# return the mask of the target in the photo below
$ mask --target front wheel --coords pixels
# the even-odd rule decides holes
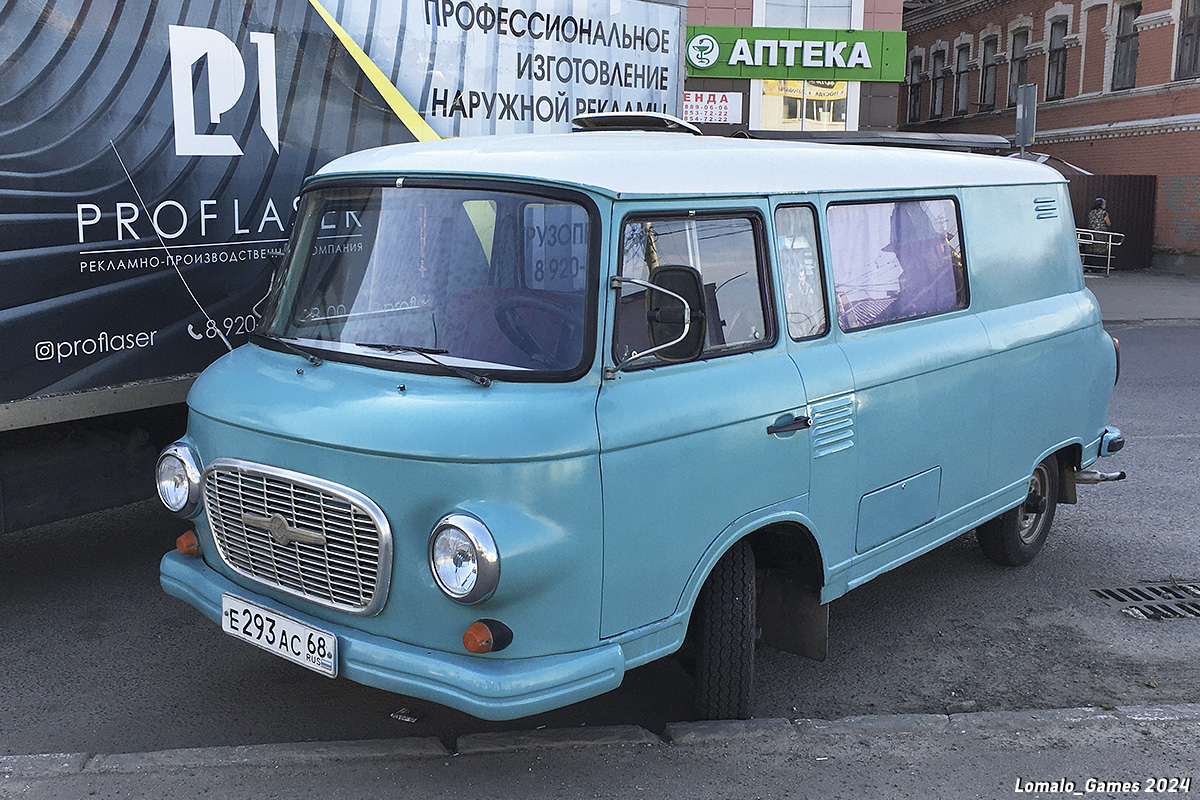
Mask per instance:
[[[1056,457],[1052,456],[1036,466],[1032,477],[1026,502],[979,526],[976,530],[977,540],[986,557],[999,564],[1007,566],[1021,566],[1031,561],[1041,549],[1048,535],[1054,516],[1058,498],[1059,466]]]
[[[756,618],[756,579],[754,555],[747,541],[741,539],[722,557],[709,577],[697,601],[695,692],[696,712],[701,719],[744,719],[751,715],[757,623]]]

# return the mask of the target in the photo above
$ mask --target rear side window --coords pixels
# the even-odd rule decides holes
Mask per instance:
[[[620,275],[647,281],[651,270],[659,266],[683,265],[699,271],[704,286],[706,341],[702,357],[742,351],[770,344],[774,339],[766,299],[761,220],[755,216],[690,216],[683,217],[661,217],[627,220],[623,226]],[[650,347],[645,306],[645,289],[624,283],[620,289],[614,333],[614,356],[621,362]]]
[[[783,285],[788,333],[795,341],[822,335],[828,330],[824,290],[822,282],[814,210],[808,206],[782,206],[775,211],[776,243],[779,255],[779,275]]]
[[[831,205],[827,213],[832,272],[839,324],[844,331],[853,331],[893,322],[953,311],[967,307],[968,297],[957,206],[951,198]]]

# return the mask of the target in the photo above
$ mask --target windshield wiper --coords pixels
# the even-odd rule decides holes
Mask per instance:
[[[301,356],[314,366],[320,366],[324,363],[322,359],[310,352],[296,345],[292,344],[278,335],[255,331],[251,333],[251,338],[258,337],[277,343],[292,353]]]
[[[433,356],[449,354],[447,350],[440,348],[433,348],[407,345],[372,343],[354,343],[359,347],[375,349],[391,353],[399,352],[419,354],[436,365],[456,375],[485,388],[491,385],[492,379],[441,361]]]

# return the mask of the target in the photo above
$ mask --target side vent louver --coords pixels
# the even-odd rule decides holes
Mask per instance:
[[[822,457],[853,447],[854,431],[854,409],[855,399],[852,394],[811,405],[812,425],[812,444],[814,457]]]
[[[1058,210],[1056,198],[1036,198],[1034,201],[1034,207],[1036,218],[1040,220],[1047,219],[1053,219],[1058,217]]]

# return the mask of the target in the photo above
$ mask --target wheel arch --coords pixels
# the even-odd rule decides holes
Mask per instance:
[[[759,622],[765,643],[779,649],[819,660],[824,660],[828,633],[827,605],[821,603],[820,596],[827,579],[824,561],[818,541],[806,520],[796,517],[770,520],[758,525],[747,526],[717,540],[709,549],[693,574],[681,599],[681,609],[690,618],[695,610],[698,598],[717,564],[736,543],[746,540],[755,558]]]
[[[823,558],[816,538],[808,527],[795,521],[772,523],[748,535],[759,570],[777,570],[787,573],[808,588],[818,593],[824,587],[826,580]]]
[[[1075,473],[1082,468],[1084,447],[1078,441],[1064,444],[1048,451],[1038,461],[1030,472],[1046,459],[1053,457],[1057,459],[1059,476],[1058,486],[1059,490],[1058,503],[1073,505],[1077,503],[1077,497],[1075,489]]]
[[[777,518],[756,521],[752,524],[732,526],[710,544],[689,578],[681,595],[678,611],[691,611],[701,590],[718,562],[735,543],[744,538],[749,540],[759,569],[794,571],[796,577],[817,592],[824,587],[828,577],[819,543],[807,519],[799,515],[782,515]]]

